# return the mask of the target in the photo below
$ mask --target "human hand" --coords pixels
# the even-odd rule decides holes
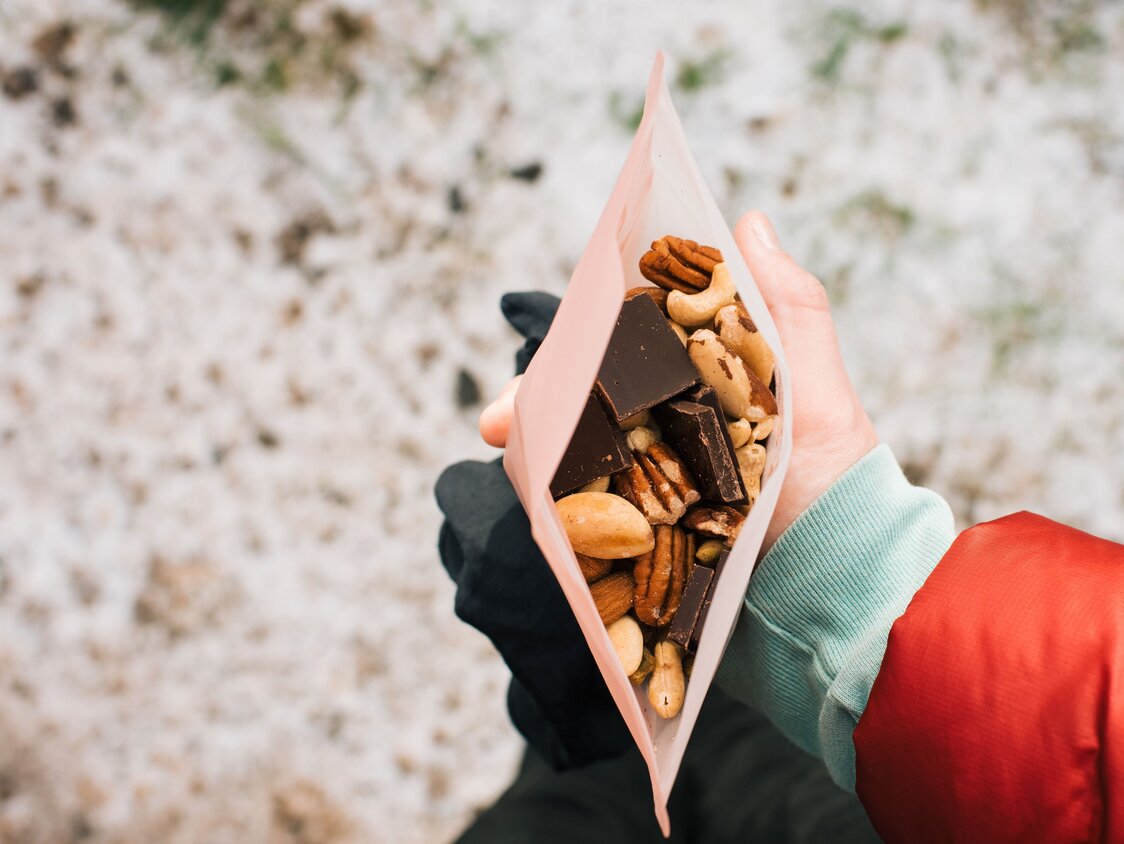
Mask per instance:
[[[793,451],[789,468],[763,546],[766,551],[793,521],[820,495],[878,443],[877,435],[846,373],[830,313],[827,295],[821,283],[781,250],[774,230],[765,214],[755,211],[744,215],[735,228],[736,241],[778,329],[789,365],[791,379]],[[514,398],[519,382],[518,377],[509,382],[497,399],[482,412],[479,423],[481,436],[489,445],[504,447],[510,425]]]

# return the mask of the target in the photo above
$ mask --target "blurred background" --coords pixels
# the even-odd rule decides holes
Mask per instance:
[[[485,639],[454,619],[451,587],[435,555],[434,477],[451,460],[496,456],[475,437],[475,414],[509,377],[516,340],[495,306],[502,291],[539,288],[562,292],[630,144],[655,48],[667,50],[671,90],[700,166],[731,223],[749,207],[768,211],[786,248],[824,280],[835,307],[846,358],[879,429],[913,478],[948,497],[962,527],[1024,507],[1118,540],[1124,539],[1124,3],[1075,0],[988,0],[684,4],[388,0],[0,0],[0,842],[447,842],[510,781],[521,746],[504,713],[505,671]]]

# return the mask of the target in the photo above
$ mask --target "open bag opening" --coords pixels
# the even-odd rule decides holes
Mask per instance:
[[[534,537],[561,586],[615,702],[648,765],[657,817],[666,836],[671,829],[666,806],[689,737],[736,621],[786,472],[792,445],[788,369],[777,331],[730,232],[692,157],[663,78],[663,56],[657,55],[649,80],[643,116],[620,176],[569,284],[551,328],[524,377],[517,395],[504,465],[529,518]],[[655,657],[689,661],[682,704],[648,688],[655,674],[632,683],[605,626],[612,617],[635,619],[613,631],[634,660],[636,636]]]

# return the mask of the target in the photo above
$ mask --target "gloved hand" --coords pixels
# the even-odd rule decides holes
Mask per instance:
[[[557,581],[531,535],[528,520],[499,461],[488,463],[468,461],[450,466],[436,482],[437,502],[447,518],[438,538],[442,562],[457,585],[455,608],[457,616],[489,636],[513,673],[507,704],[513,722],[530,744],[555,768],[576,767],[624,752],[632,742]],[[508,321],[527,339],[516,355],[516,370],[522,373],[545,336],[558,305],[558,298],[542,293],[519,293],[504,295],[500,306]]]

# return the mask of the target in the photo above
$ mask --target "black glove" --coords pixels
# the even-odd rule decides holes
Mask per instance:
[[[625,752],[632,742],[557,581],[530,534],[529,521],[499,461],[488,463],[466,461],[447,468],[436,483],[436,498],[446,518],[439,535],[439,551],[444,565],[457,585],[455,607],[456,615],[488,636],[514,674],[508,695],[508,709],[514,725],[545,760],[557,769],[580,766]],[[544,338],[560,300],[545,293],[505,294],[500,303],[505,317],[527,339],[516,355],[516,371],[522,373]]]

